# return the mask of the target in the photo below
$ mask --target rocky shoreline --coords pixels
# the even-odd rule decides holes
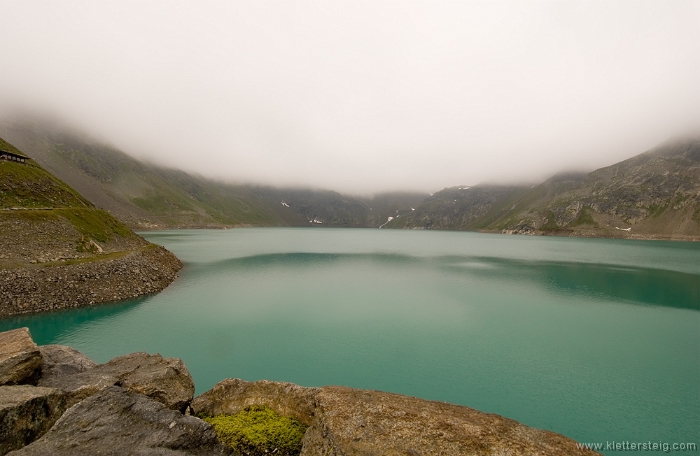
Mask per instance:
[[[138,249],[120,252],[76,262],[72,264],[34,264],[0,269],[0,317],[80,307],[95,304],[123,300],[161,291],[173,281],[183,264],[170,252],[159,246],[149,245]]]
[[[506,230],[475,230],[478,232],[488,234],[500,234],[515,235],[538,236],[573,237],[579,238],[600,239],[648,240],[663,241],[696,242],[700,242],[700,236],[677,234],[664,235],[644,234],[634,234],[627,232],[607,233],[603,233],[596,231],[589,231],[591,232],[561,229],[555,230],[538,230],[531,227],[515,227],[517,228]]]
[[[598,453],[580,447],[575,441],[553,432],[531,428],[513,420],[461,406],[389,393],[334,386],[309,388],[288,383],[267,381],[248,382],[238,379],[226,379],[195,399],[192,379],[182,360],[143,353],[132,353],[99,365],[70,347],[56,345],[36,346],[26,327],[0,333],[0,456],[97,454],[117,456],[128,455],[239,455],[238,451],[221,443],[214,428],[197,417],[236,413],[249,406],[268,406],[280,415],[293,417],[308,426],[303,436],[300,456],[387,455],[593,455]],[[245,453],[251,456],[263,456],[264,451]]]

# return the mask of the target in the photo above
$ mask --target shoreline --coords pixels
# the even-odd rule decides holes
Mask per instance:
[[[502,230],[482,230],[476,229],[472,230],[454,229],[438,229],[419,227],[403,228],[382,228],[388,230],[416,230],[494,234],[530,236],[569,237],[576,238],[599,239],[638,240],[653,240],[687,242],[700,242],[700,236],[684,235],[633,234],[626,235],[604,234],[571,233],[564,230],[558,230],[555,232],[541,231],[539,230],[531,234],[521,233],[503,233]],[[291,225],[287,226],[281,225],[258,225],[242,224],[240,225],[212,225],[190,226],[151,227],[147,228],[139,227],[129,227],[136,232],[150,232],[165,231],[188,230],[225,230],[241,228],[290,228],[331,229],[346,228],[375,230],[379,227],[362,227],[334,226],[330,225],[322,226]]]
[[[0,333],[0,406],[0,455],[11,454],[30,456],[50,454],[65,455],[103,453],[106,447],[109,454],[230,455],[245,454],[262,456],[277,453],[290,456],[397,454],[499,454],[513,456],[524,454],[552,455],[567,454],[584,456],[598,454],[587,446],[556,432],[529,426],[501,415],[483,412],[466,406],[382,391],[336,386],[305,387],[292,383],[264,380],[251,382],[229,377],[195,398],[195,382],[182,359],[140,352],[118,356],[103,364],[98,364],[79,351],[64,345],[36,345],[26,327]],[[209,418],[218,417],[229,421],[231,416],[251,411],[251,407],[267,411],[265,419],[245,422],[238,429],[255,430],[257,437],[251,442],[240,435],[233,438]],[[289,435],[270,414],[296,421],[293,446],[289,444]]]
[[[26,264],[22,262],[0,264],[0,318],[62,310],[123,301],[160,292],[173,282],[184,264],[171,252],[161,246],[150,244],[140,248],[114,252],[94,257]],[[700,242],[700,237],[686,236],[681,238],[668,236],[631,234],[626,236],[537,232],[529,234],[509,233],[487,230],[458,230],[411,228],[417,230],[513,235],[649,241]],[[313,227],[237,225],[239,226],[174,227],[140,230],[144,232],[167,231],[171,230],[257,228],[348,228],[335,226]]]
[[[151,294],[161,291],[173,282],[183,265],[177,257],[163,247],[151,244],[138,249],[123,251],[104,259],[99,256],[73,263],[63,264],[41,264],[0,269],[0,318],[88,306],[97,304],[121,301]]]

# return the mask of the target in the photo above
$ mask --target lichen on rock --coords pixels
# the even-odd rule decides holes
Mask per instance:
[[[205,421],[213,426],[220,441],[247,456],[264,456],[271,454],[282,456],[297,456],[301,452],[303,435],[308,427],[293,417],[281,416],[269,407],[264,405],[255,405],[246,407],[234,415],[225,414],[212,417],[202,417]]]

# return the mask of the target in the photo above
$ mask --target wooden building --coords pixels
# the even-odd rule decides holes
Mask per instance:
[[[21,163],[26,163],[30,158],[22,154],[21,154],[0,149],[0,159],[9,161],[13,161]]]

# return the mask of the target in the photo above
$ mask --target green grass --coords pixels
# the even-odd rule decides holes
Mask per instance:
[[[69,186],[37,165],[0,161],[0,208],[23,208],[28,210],[7,211],[24,219],[38,222],[63,218],[73,225],[85,239],[85,249],[90,250],[88,238],[103,243],[116,236],[125,237],[135,236],[130,229],[106,212],[98,209]],[[17,151],[15,148],[0,138],[0,147]]]
[[[66,219],[84,236],[100,242],[106,242],[114,236],[129,237],[134,235],[130,229],[103,210],[93,209],[56,209],[52,212]]]
[[[660,216],[669,206],[668,202],[667,204],[654,205],[650,205],[649,208],[649,215],[652,217],[656,218]]]
[[[96,241],[104,243],[116,236],[127,238],[132,236],[136,236],[129,228],[104,211],[92,208],[58,208],[49,210],[29,210],[7,211],[13,216],[38,223],[54,220],[65,219],[89,242],[87,239],[92,239]]]
[[[4,139],[0,138],[0,150],[3,150],[9,152],[15,153],[28,158],[28,157],[11,144],[5,141]]]
[[[699,223],[700,223],[700,208],[699,208],[695,210],[692,216],[692,220],[694,220]]]
[[[267,406],[261,405],[254,405],[245,408],[234,415],[221,415],[201,418],[213,426],[220,441],[245,455],[254,456],[260,456],[272,454],[282,456],[296,456],[301,452],[302,439],[307,427],[294,418],[281,416]]]
[[[46,207],[93,207],[90,203],[69,186],[38,166],[4,161],[0,161],[0,207],[25,207],[29,208]]]
[[[575,220],[567,226],[572,227],[583,225],[590,225],[598,227],[598,223],[594,220],[590,212],[590,207],[584,206],[580,212],[576,220]]]
[[[539,228],[542,230],[547,230],[556,229],[560,228],[556,222],[554,213],[551,211],[547,211],[547,222]]]

